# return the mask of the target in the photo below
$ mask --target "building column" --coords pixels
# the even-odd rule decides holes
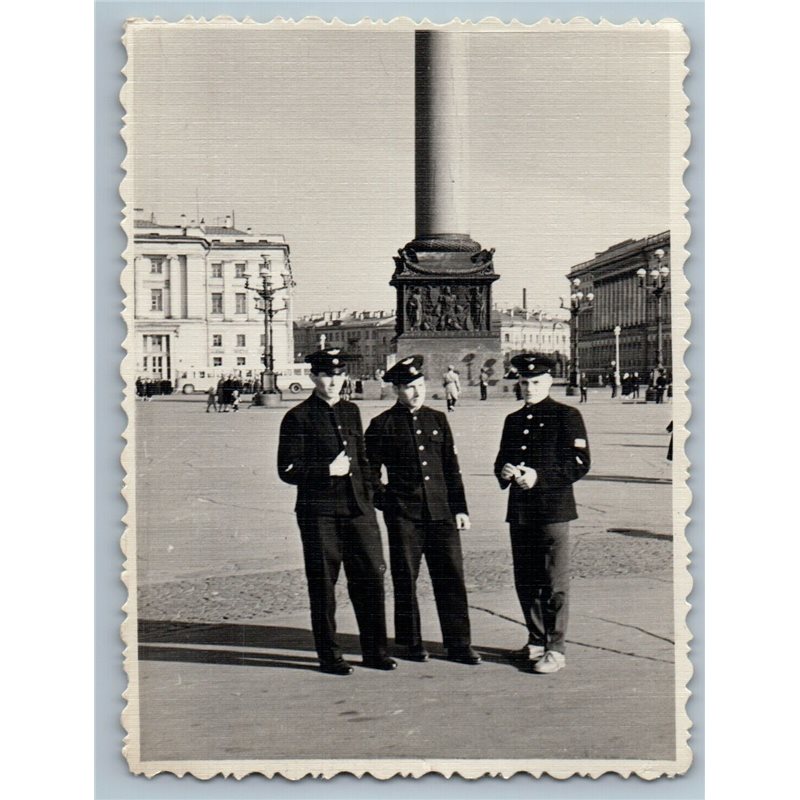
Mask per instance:
[[[235,288],[233,278],[234,262],[223,260],[222,263],[223,285],[223,319],[226,321],[232,321],[235,317]]]
[[[469,148],[468,133],[468,34],[427,30],[415,32],[415,135],[416,239],[441,235],[468,234],[468,169]]]
[[[149,297],[146,296],[144,282],[144,271],[149,264],[149,260],[141,256],[134,256],[134,318],[142,318],[150,308]]]
[[[208,308],[210,308],[210,299],[208,295],[208,287],[207,272],[210,268],[208,260],[204,255],[187,255],[186,270],[186,277],[184,290],[186,298],[186,317],[192,319],[208,319]]]
[[[183,283],[181,271],[181,264],[179,256],[168,256],[169,270],[169,316],[173,318],[184,318],[183,299]]]

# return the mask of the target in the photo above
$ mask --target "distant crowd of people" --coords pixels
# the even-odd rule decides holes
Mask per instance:
[[[147,378],[137,377],[135,383],[136,395],[143,401],[150,401],[154,395],[169,395],[173,393],[174,388],[171,381],[167,379],[157,378]]]
[[[665,396],[671,396],[671,384],[665,372],[651,373],[647,381],[642,381],[638,372],[631,373],[625,372],[621,377],[618,384],[616,374],[612,372],[598,376],[600,386],[607,385],[611,387],[611,399],[616,398],[620,392],[623,398],[639,399],[643,382],[647,387],[652,387],[655,393],[655,404],[663,404]],[[578,379],[578,385],[580,392],[580,403],[588,403],[588,390],[590,383],[587,373],[581,373]]]
[[[238,412],[242,395],[256,393],[260,390],[257,379],[243,379],[232,374],[227,376],[221,376],[215,386],[211,386],[207,392],[207,403],[206,412],[213,410],[220,413]]]

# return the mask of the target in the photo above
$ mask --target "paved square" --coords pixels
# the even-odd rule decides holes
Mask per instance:
[[[673,758],[675,749],[673,646],[671,464],[665,461],[671,406],[623,404],[597,389],[583,407],[594,462],[589,476],[575,486],[581,519],[573,523],[572,600],[567,669],[555,676],[535,676],[510,664],[504,653],[524,643],[525,631],[514,592],[505,511],[506,494],[500,491],[491,470],[505,416],[517,406],[511,397],[496,390],[489,402],[465,399],[451,416],[474,527],[462,535],[474,643],[486,662],[477,668],[435,659],[426,665],[404,662],[390,675],[362,669],[345,679],[318,673],[310,631],[300,543],[293,513],[294,489],[278,480],[275,465],[278,426],[285,409],[247,409],[232,414],[205,413],[203,398],[173,397],[135,405],[142,749],[143,759],[415,757],[468,758]],[[342,577],[338,618],[345,652],[358,663],[357,631]],[[424,633],[434,653],[441,653],[439,628],[424,567],[420,588]],[[392,401],[360,403],[364,425]],[[386,582],[391,636],[391,581]]]

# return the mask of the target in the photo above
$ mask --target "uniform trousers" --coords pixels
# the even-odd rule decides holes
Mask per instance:
[[[445,648],[463,647],[470,645],[470,627],[460,537],[454,519],[417,521],[400,516],[386,514],[385,521],[387,526],[395,604],[395,643],[410,647],[422,645],[420,616],[416,593],[416,584],[423,554],[425,556],[432,584]]]
[[[379,529],[373,513],[354,517],[318,516],[306,517],[298,516],[302,542],[310,603],[312,628],[317,652],[321,662],[330,662],[342,658],[342,651],[336,640],[335,613],[336,609],[335,586],[343,563],[348,585],[348,591],[358,623],[362,655],[366,657],[379,657],[387,655],[387,636],[385,614],[384,581],[385,566]]]
[[[569,522],[549,523],[532,522],[524,524],[512,523],[510,527],[515,585],[522,611],[529,633],[529,644],[564,653],[566,629],[568,617],[569,563]]]

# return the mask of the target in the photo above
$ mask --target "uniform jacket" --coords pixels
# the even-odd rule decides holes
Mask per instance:
[[[386,466],[389,484],[379,489],[375,505],[386,513],[399,515],[415,520],[431,519],[436,520],[451,519],[455,514],[468,512],[465,494],[452,434],[445,413],[423,406],[414,413],[398,403],[371,421],[366,434],[367,457],[373,472],[372,484],[380,487],[380,470],[382,465]]]
[[[589,471],[591,462],[588,439],[581,414],[576,408],[562,404],[549,397],[534,405],[523,407],[506,417],[499,453],[493,467],[501,488],[510,488],[506,521],[513,523],[544,522],[563,522],[576,519],[577,515],[572,485]],[[537,471],[538,479],[533,488],[528,490],[518,487],[514,482],[502,479],[500,473],[506,463],[531,467]]]
[[[330,425],[328,417],[331,407],[313,392],[310,397],[287,412],[281,423],[278,450],[278,473],[281,480],[298,487],[295,512],[301,516],[335,515],[340,507],[343,493],[353,499],[357,510],[364,514],[372,512],[372,487],[370,483],[371,474],[366,458],[362,424],[358,407],[349,401],[341,400],[333,406],[335,426]],[[329,469],[331,463],[343,449],[351,459],[351,473],[347,476],[331,476]],[[352,490],[352,494],[347,490],[348,483]]]

